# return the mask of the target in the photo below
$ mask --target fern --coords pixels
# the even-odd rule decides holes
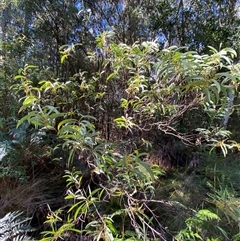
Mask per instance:
[[[181,230],[180,231],[174,238],[174,240],[179,241],[195,241],[214,240],[218,240],[217,236],[213,238],[211,234],[218,236],[216,230],[220,232],[226,239],[228,239],[226,233],[218,224],[220,220],[219,216],[216,214],[207,209],[202,209],[195,213],[194,217],[189,217],[186,221],[186,228]],[[211,232],[214,231],[213,233]]]
[[[217,210],[225,215],[229,223],[231,223],[238,227],[238,230],[240,230],[240,218],[239,220],[240,212],[240,198],[234,193],[234,189],[232,187],[222,186],[220,184],[218,189],[215,188],[210,184],[207,185],[211,188],[212,188],[213,192],[208,194],[209,198],[208,201],[216,206]]]
[[[196,214],[196,216],[199,220],[206,221],[215,220],[220,221],[220,219],[217,214],[214,213],[207,209],[201,209],[203,210],[199,210]]]
[[[0,240],[3,241],[26,241],[33,240],[27,234],[28,232],[32,232],[33,230],[29,225],[29,218],[27,218],[23,219],[22,216],[21,218],[22,212],[10,212],[5,215],[1,220],[0,218]]]

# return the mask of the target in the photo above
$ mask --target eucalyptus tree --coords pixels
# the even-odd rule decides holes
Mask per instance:
[[[116,41],[124,43],[133,44],[134,42],[149,39],[151,35],[149,27],[150,25],[150,19],[149,17],[150,13],[148,7],[152,6],[152,1],[140,1],[132,0],[128,1],[124,0],[116,0],[100,1],[102,0],[91,1],[85,0],[87,1],[83,1],[80,12],[82,14],[87,13],[88,25],[91,31],[96,35],[102,32],[108,30],[113,30],[116,34]]]
[[[23,34],[21,34],[22,26],[22,12],[18,8],[17,1],[2,1],[0,7],[1,16],[0,23],[1,21],[0,36],[0,97],[0,116],[1,114],[0,122],[0,126],[3,131],[2,133],[6,133],[9,129],[8,128],[11,123],[10,119],[14,119],[17,114],[18,102],[17,98],[10,89],[12,84],[14,84],[13,76],[17,73],[18,69],[25,64],[26,51],[29,45],[29,43]]]
[[[207,1],[203,0],[199,1],[191,0],[160,0],[155,2],[156,4],[150,17],[151,21],[150,22],[153,30],[158,31],[165,36],[171,45],[176,45],[181,46],[185,45],[197,50],[206,51],[208,45],[212,46],[218,49],[221,43],[225,47],[232,47],[239,48],[235,39],[239,39],[239,35],[236,34],[239,28],[239,0],[233,0],[229,1],[221,0],[222,1],[213,0]]]
[[[111,30],[115,32],[115,38],[117,42],[132,44],[137,41],[154,40],[171,45],[176,45],[181,46],[185,45],[198,50],[206,50],[208,45],[212,46],[218,49],[221,43],[226,47],[232,45],[238,49],[238,25],[239,21],[238,6],[238,0],[222,1],[168,0],[140,1],[132,0],[128,1],[124,0],[110,0],[106,1],[96,0],[92,1],[86,0],[79,1],[75,0],[34,1],[26,0],[17,0],[15,6],[15,10],[11,7],[13,3],[6,2],[6,6],[3,11],[2,18],[2,29],[10,36],[10,30],[15,37],[20,34],[25,43],[28,43],[28,49],[25,49],[25,58],[26,62],[36,63],[39,66],[50,66],[57,77],[67,79],[79,71],[79,69],[85,69],[91,71],[92,67],[86,57],[88,51],[93,51],[96,46],[95,39],[100,33],[107,30]],[[75,55],[62,65],[60,63],[60,56],[59,51],[62,45],[70,45],[74,43],[81,43],[75,49]],[[12,21],[5,21],[5,17],[10,17]]]
[[[74,0],[42,1],[35,1],[33,2],[28,0],[26,1],[21,1],[20,5],[28,19],[25,33],[30,40],[32,45],[30,51],[30,55],[36,59],[36,65],[41,66],[50,67],[54,73],[56,77],[61,78],[65,80],[80,70],[78,69],[86,67],[83,60],[89,46],[93,43],[94,39],[90,33],[85,28],[83,21],[78,15],[79,10],[78,1]],[[78,61],[72,58],[71,62],[63,65],[60,64],[60,50],[63,45],[70,45],[77,42],[82,44],[81,45],[78,50]]]

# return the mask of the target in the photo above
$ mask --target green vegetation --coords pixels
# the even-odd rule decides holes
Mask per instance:
[[[66,0],[42,1],[17,0],[19,1],[1,1],[0,66],[0,240],[37,240],[41,241],[68,240],[127,241],[141,240],[186,241],[201,240],[205,241],[240,240],[240,193],[239,122],[239,86],[240,80],[239,47],[239,1],[172,1],[168,0],[146,1],[99,1],[84,1]]]

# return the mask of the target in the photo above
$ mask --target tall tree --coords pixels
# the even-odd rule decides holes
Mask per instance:
[[[193,49],[198,49],[202,51],[206,51],[208,44],[218,49],[221,43],[225,46],[232,46],[233,37],[238,38],[240,37],[235,35],[239,25],[239,9],[237,0],[225,1],[223,0],[219,1],[213,0],[209,1],[181,0],[174,1],[170,0],[161,0],[156,3],[155,10],[151,16],[152,29],[163,34],[170,44],[179,45],[183,46],[184,45],[191,47]],[[238,48],[238,47],[235,43],[235,47]]]

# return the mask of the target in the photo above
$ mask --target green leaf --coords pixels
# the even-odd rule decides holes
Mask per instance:
[[[68,58],[68,54],[65,54],[61,56],[61,58],[60,62],[62,63]]]
[[[79,122],[75,119],[66,119],[62,121],[58,124],[57,129],[60,130],[63,125],[74,125],[78,123]]]
[[[18,75],[14,77],[15,80],[20,79],[24,79],[26,77],[23,75]]]
[[[214,84],[214,87],[215,85],[218,91],[219,94],[221,91],[221,85],[215,80],[213,80]]]
[[[185,81],[189,82],[187,81],[191,80],[205,80],[205,78],[201,75],[191,75],[187,77],[186,76]],[[202,82],[200,81],[199,81],[200,84]],[[198,83],[199,82],[194,82],[194,83]]]
[[[25,65],[25,68],[24,69],[26,70],[31,69],[35,69],[39,67],[35,65],[27,65],[29,64]]]
[[[23,105],[29,105],[27,106],[32,105],[33,105],[36,100],[37,100],[36,96],[32,95],[28,96],[26,96],[28,97],[24,100]]]
[[[155,180],[155,176],[153,171],[150,166],[149,163],[142,161],[137,162],[143,167],[144,167],[145,171],[144,174],[146,175],[150,175],[152,181]]]
[[[118,72],[119,71],[115,71],[109,75],[106,80],[107,81],[111,80],[113,77],[114,79],[114,77],[119,75]]]
[[[196,216],[202,220],[208,221],[209,220],[216,220],[220,221],[220,219],[218,215],[214,213],[207,209],[202,209],[198,211],[196,215]]]
[[[209,89],[205,89],[203,90],[206,96],[207,102],[209,102],[209,103],[213,104],[213,102],[211,98],[212,96],[212,94]]]
[[[30,123],[31,123],[32,117],[36,117],[36,112],[29,112],[28,115],[25,116],[19,120],[17,124],[17,129],[23,122],[28,121]]]
[[[108,217],[104,219],[105,222],[108,228],[110,229],[112,233],[116,235],[118,233],[117,230],[113,224],[113,220],[110,218]]]

